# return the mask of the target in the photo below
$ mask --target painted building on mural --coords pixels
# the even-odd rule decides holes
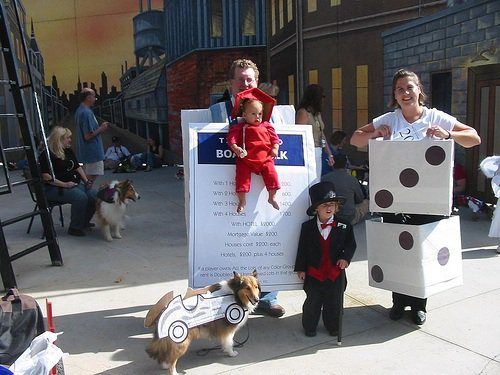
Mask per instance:
[[[390,96],[392,73],[399,67],[406,67],[418,73],[428,94],[431,105],[454,115],[458,120],[475,128],[483,139],[480,146],[466,151],[458,146],[456,150],[461,162],[466,164],[468,185],[467,191],[480,197],[493,201],[489,184],[483,174],[478,171],[479,162],[487,156],[500,154],[500,2],[492,0],[451,1],[448,8],[432,15],[412,21],[386,31],[382,35],[384,59],[384,101],[388,101]]]
[[[231,62],[238,58],[249,58],[259,66],[261,75],[260,80],[265,80],[266,64],[266,33],[265,0],[166,0],[165,5],[166,29],[166,61],[169,139],[169,147],[177,155],[182,155],[182,145],[180,125],[180,113],[181,109],[206,108],[220,98],[227,87],[228,73]]]
[[[30,82],[27,65],[29,63],[33,85],[45,130],[59,121],[67,114],[67,107],[59,100],[58,96],[50,86],[45,86],[45,74],[44,59],[36,39],[34,26],[31,21],[31,33],[28,35],[28,24],[25,7],[22,2],[18,0],[17,7],[23,35],[27,50],[27,60],[23,51],[21,34],[17,25],[17,19],[11,1],[5,3],[11,30],[11,36],[14,47],[13,51],[19,68],[19,76],[22,85]],[[12,147],[20,145],[21,137],[19,126],[15,118],[0,117],[0,126],[2,130],[0,134],[3,147]],[[12,114],[16,112],[9,85],[2,84],[0,88],[0,113]],[[35,98],[28,89],[26,98],[27,112],[30,117],[30,123],[35,125],[35,129],[39,129],[40,123],[35,107]],[[0,79],[6,79],[8,74],[2,57],[0,61]],[[39,135],[37,130],[34,135]]]
[[[163,11],[151,9],[151,1],[147,1],[147,6],[143,7],[143,1],[139,0],[139,13],[133,18],[135,66],[129,68],[127,63],[120,79],[122,87],[122,94],[108,103],[112,111],[114,122],[143,138],[153,138],[165,146],[168,137],[165,62],[165,20]]]
[[[349,134],[375,117],[387,110],[386,102],[383,96],[384,82],[384,70],[383,59],[384,47],[381,33],[403,23],[432,14],[446,7],[446,1],[419,0],[382,1],[306,0],[268,0],[268,23],[270,72],[272,79],[276,79],[280,88],[279,103],[298,105],[304,89],[308,84],[319,83],[325,90],[325,98],[322,116],[325,122],[327,135],[334,130],[342,129]],[[353,148],[350,152],[361,161],[366,157],[366,153],[356,153]]]

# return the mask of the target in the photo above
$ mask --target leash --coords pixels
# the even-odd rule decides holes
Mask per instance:
[[[239,348],[243,347],[245,343],[249,340],[250,335],[249,324],[248,320],[247,319],[246,329],[247,327],[247,332],[246,336],[243,341],[239,341],[233,338],[233,342],[234,342],[233,348]],[[219,345],[214,347],[208,348],[204,348],[197,351],[195,353],[199,356],[205,356],[209,353],[215,350],[220,350],[221,346]]]

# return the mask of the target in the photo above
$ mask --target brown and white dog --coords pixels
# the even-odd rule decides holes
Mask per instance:
[[[113,237],[118,239],[122,239],[120,231],[122,227],[127,204],[140,198],[131,181],[128,179],[121,182],[115,180],[108,184],[102,184],[99,188],[96,201],[96,216],[104,237],[108,241],[112,241]]]
[[[180,343],[174,341],[169,337],[159,338],[158,331],[158,324],[159,318],[166,307],[165,305],[172,299],[172,292],[164,296],[149,312],[145,321],[145,327],[155,327],[154,338],[148,346],[146,350],[150,357],[157,360],[163,368],[169,370],[169,374],[173,375],[177,375],[176,366],[178,359],[186,353],[190,345],[193,340],[202,338],[207,339],[215,339],[219,341],[223,351],[229,356],[233,357],[239,354],[233,348],[233,339],[236,332],[246,323],[249,314],[253,312],[259,301],[260,289],[260,285],[257,279],[257,273],[255,269],[251,275],[244,275],[234,272],[233,278],[209,286],[199,291],[188,290],[188,296],[190,291],[196,294],[209,291],[214,294],[220,294],[225,295],[230,294],[234,294],[234,301],[245,310],[244,316],[238,324],[232,324],[223,318],[190,328],[186,338]]]

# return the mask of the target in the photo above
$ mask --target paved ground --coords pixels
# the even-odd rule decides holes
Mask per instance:
[[[469,212],[463,212],[461,222],[463,250],[464,285],[432,297],[428,301],[428,322],[420,328],[405,320],[393,322],[386,317],[391,304],[389,292],[369,287],[367,277],[366,244],[364,223],[355,227],[359,249],[348,271],[349,283],[347,288],[343,346],[338,347],[335,340],[320,329],[315,338],[306,338],[301,332],[300,313],[304,295],[303,291],[281,292],[278,299],[288,312],[280,319],[252,315],[249,321],[249,339],[236,358],[227,358],[216,350],[205,356],[198,356],[196,350],[214,345],[206,341],[197,342],[179,363],[178,370],[190,374],[300,374],[500,374],[500,257],[495,254],[496,241],[487,237],[489,222],[484,216],[477,222],[471,221]],[[124,238],[107,244],[96,230],[84,238],[72,237],[55,221],[65,265],[51,268],[47,250],[41,250],[13,263],[20,290],[36,297],[43,307],[45,297],[53,302],[57,329],[64,332],[59,342],[60,347],[71,355],[65,359],[66,372],[71,375],[102,374],[113,375],[165,373],[143,351],[152,334],[143,325],[143,319],[150,305],[169,290],[183,292],[187,284],[187,243],[185,232],[182,183],[174,178],[175,168],[168,167],[148,173],[139,172],[128,175],[106,175],[105,179],[132,177],[142,199],[131,205]],[[0,196],[1,219],[33,209],[29,198],[20,187],[13,196]],[[27,222],[7,229],[7,239],[12,252],[38,239],[42,229],[37,221],[31,234],[25,235]],[[65,218],[69,223],[69,205],[65,210]],[[247,333],[244,329],[239,335],[242,340]]]

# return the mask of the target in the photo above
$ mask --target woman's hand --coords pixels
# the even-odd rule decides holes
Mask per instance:
[[[305,274],[306,276],[305,272],[297,272],[297,276],[298,276],[300,280],[305,280]]]
[[[64,182],[63,185],[64,188],[72,188],[78,185],[78,184],[72,181],[67,181],[69,182]]]
[[[387,125],[380,125],[374,132],[374,138],[383,137],[385,138],[390,136],[392,131],[391,129],[392,128]]]
[[[426,134],[429,137],[435,137],[439,139],[450,139],[452,134],[448,131],[437,125],[432,125],[427,129]]]
[[[341,268],[339,269],[344,269],[348,267],[349,266],[349,262],[347,262],[347,261],[343,259],[339,259],[336,264]]]

